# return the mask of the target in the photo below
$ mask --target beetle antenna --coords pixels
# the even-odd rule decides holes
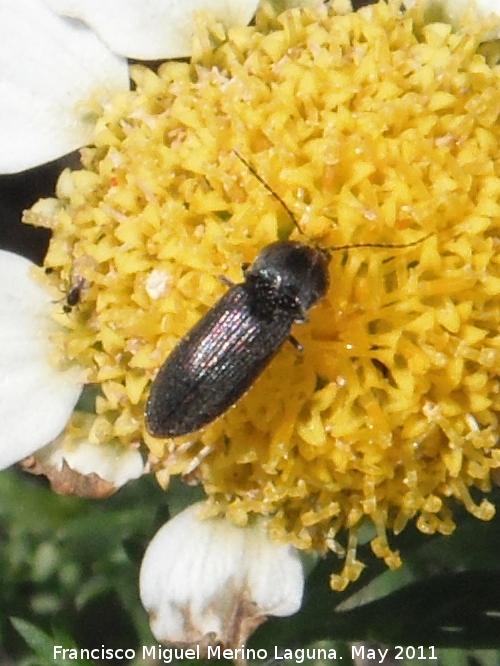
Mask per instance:
[[[326,249],[330,252],[334,252],[338,251],[351,249],[356,248],[394,248],[399,249],[412,247],[417,245],[423,242],[433,235],[433,232],[431,232],[416,240],[409,243],[399,244],[368,243],[352,244],[348,245],[336,246],[332,246]]]
[[[333,252],[358,248],[390,248],[401,249],[415,246],[423,242],[433,235],[433,231],[415,241],[403,244],[364,243],[327,247],[322,250],[326,252]],[[303,235],[305,234],[300,227],[294,215],[288,206],[284,201],[268,184],[251,165],[237,150],[233,149],[234,153],[238,158],[273,197],[279,202],[289,215],[299,232]]]
[[[238,158],[248,169],[254,176],[264,187],[282,206],[286,211],[296,227],[301,234],[304,234],[298,223],[294,215],[291,210],[281,197],[271,188],[244,157],[237,151],[233,149],[234,153]]]

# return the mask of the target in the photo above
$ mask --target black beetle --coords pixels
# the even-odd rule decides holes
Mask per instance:
[[[329,282],[328,266],[330,259],[330,252],[358,247],[393,248],[409,247],[424,241],[426,237],[408,244],[389,244],[367,243],[322,249],[300,242],[290,240],[273,242],[261,251],[252,265],[244,267],[244,283],[232,285],[229,290],[181,340],[162,366],[153,382],[146,406],[145,419],[147,429],[153,437],[171,437],[185,435],[204,427],[221,415],[247,391],[287,339],[294,341],[291,335],[292,324],[307,321],[307,312],[327,293]],[[301,233],[301,229],[287,205],[237,152],[238,157],[284,207]]]
[[[260,252],[252,266],[244,271],[245,281],[232,287],[182,339],[161,368],[153,383],[146,408],[146,423],[149,433],[157,437],[172,437],[190,433],[208,424],[223,413],[243,395],[290,336],[292,323],[305,321],[310,308],[325,295],[328,288],[328,253],[300,242],[290,241],[277,241],[267,246]]]

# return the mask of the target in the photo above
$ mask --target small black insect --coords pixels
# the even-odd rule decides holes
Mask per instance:
[[[65,314],[71,313],[74,307],[80,303],[86,280],[82,277],[78,277],[71,281],[70,288],[66,292],[64,299],[64,304],[62,305],[62,309]],[[55,270],[48,266],[45,270],[45,274],[50,275]]]
[[[63,306],[63,311],[67,314],[71,312],[74,307],[80,303],[82,297],[82,293],[85,283],[85,278],[79,276],[73,283],[71,287],[66,294],[66,302]]]
[[[291,339],[292,324],[306,322],[308,311],[326,294],[329,284],[328,266],[331,252],[356,247],[407,247],[422,242],[422,238],[415,242],[403,245],[361,244],[322,249],[300,242],[287,240],[274,242],[263,249],[250,267],[244,266],[244,283],[232,285],[229,290],[181,340],[162,366],[153,382],[147,403],[145,415],[146,426],[150,434],[156,437],[170,437],[188,434],[204,427],[221,415],[245,393],[279,350],[287,339]],[[300,231],[299,226],[290,210],[277,194],[269,187],[243,158],[237,154],[239,158],[284,207]]]

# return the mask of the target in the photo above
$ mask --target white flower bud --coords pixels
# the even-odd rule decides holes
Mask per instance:
[[[244,528],[236,526],[223,518],[203,519],[199,517],[201,504],[196,504],[184,510],[163,526],[154,537],[147,550],[142,563],[140,578],[141,601],[149,613],[153,633],[160,642],[187,645],[199,644],[202,649],[217,644],[230,648],[240,647],[250,635],[269,615],[286,616],[298,611],[301,603],[304,577],[298,554],[293,547],[271,543],[262,524]]]

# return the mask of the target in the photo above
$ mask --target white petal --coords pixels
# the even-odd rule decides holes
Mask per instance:
[[[472,2],[469,0],[427,0],[424,4],[428,5],[432,13],[441,14],[453,25],[457,23],[470,6],[475,10],[478,17],[485,18],[493,14],[500,16],[500,0],[475,0]],[[411,7],[417,4],[417,0],[403,0],[403,4],[407,7]],[[496,30],[496,31],[488,36],[492,39],[500,36],[500,30]]]
[[[303,590],[303,570],[297,553],[292,547],[271,543],[261,525],[243,528],[237,527],[224,518],[200,520],[198,516],[201,504],[190,507],[173,518],[160,529],[149,545],[142,563],[140,578],[140,591],[142,603],[150,615],[152,632],[159,641],[169,643],[203,643],[209,633],[210,642],[230,646],[233,640],[237,645],[248,637],[244,627],[256,628],[268,615],[283,616],[299,611]]]
[[[56,11],[64,15],[79,18],[92,27],[106,44],[115,52],[128,57],[148,60],[183,57],[191,55],[194,26],[193,15],[196,10],[208,10],[227,27],[238,25],[247,25],[256,11],[259,0],[46,0],[47,4]]]
[[[48,9],[41,0],[0,0],[0,138],[0,173],[12,173],[44,163],[74,150],[89,142],[92,136],[94,122],[79,105],[96,93],[102,98],[116,91],[127,89],[129,84],[127,62],[107,49],[91,30],[81,23],[59,17]]]
[[[129,481],[141,477],[144,467],[142,456],[138,450],[126,449],[120,446],[106,445],[96,445],[84,440],[77,442],[73,448],[69,449],[63,447],[62,442],[58,439],[37,453],[36,457],[47,465],[51,465],[59,471],[63,470],[64,462],[72,470],[86,476],[96,474],[102,479],[110,483],[116,489],[124,485]]]
[[[75,369],[64,372],[58,371],[49,364],[50,344],[49,337],[54,325],[50,317],[51,297],[30,278],[31,262],[15,254],[0,250],[0,469],[5,468],[29,455],[52,440],[63,430],[81,393],[81,384],[78,380],[79,372]]]

